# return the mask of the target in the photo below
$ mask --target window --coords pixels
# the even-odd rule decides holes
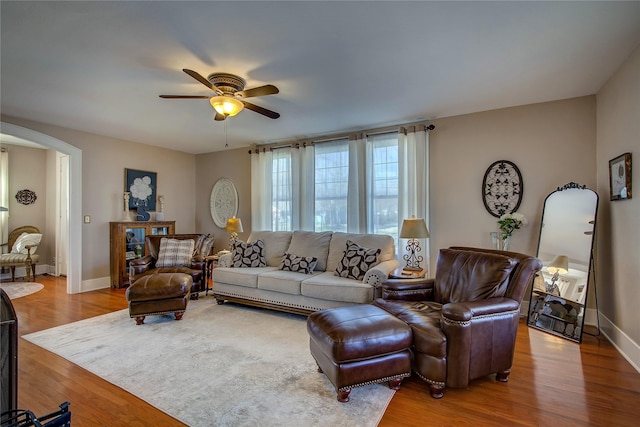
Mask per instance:
[[[291,160],[290,149],[274,150],[272,160],[272,231],[292,231],[292,191]]]
[[[388,134],[369,136],[367,142],[370,146],[370,159],[367,163],[371,165],[370,189],[368,193],[370,194],[369,203],[372,207],[369,211],[368,232],[379,234],[387,234],[397,237],[398,231],[398,147],[397,134]]]
[[[341,141],[318,144],[315,149],[315,178],[314,182],[315,194],[315,231],[347,231],[347,201],[349,169],[348,140],[339,140]]]

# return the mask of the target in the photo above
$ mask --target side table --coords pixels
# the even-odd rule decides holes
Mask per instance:
[[[384,299],[392,300],[397,299],[419,301],[432,299],[433,295],[433,283],[434,279],[426,277],[426,269],[419,271],[411,271],[398,268],[391,273],[386,281],[382,285],[382,295]]]
[[[205,296],[207,296],[209,290],[213,290],[213,285],[212,280],[210,287],[210,281],[212,278],[212,273],[213,269],[217,264],[219,259],[219,255],[211,255],[205,257],[205,275],[204,279],[205,289]]]

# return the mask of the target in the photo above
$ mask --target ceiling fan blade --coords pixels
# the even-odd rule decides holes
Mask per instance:
[[[248,98],[258,96],[263,96],[280,93],[279,92],[278,88],[272,85],[266,85],[254,88],[236,92],[235,95],[244,98]]]
[[[181,95],[159,95],[160,98],[171,99],[209,99],[212,97],[206,96],[201,96]]]
[[[272,119],[276,119],[280,117],[280,114],[270,110],[258,106],[245,101],[241,101],[244,105],[246,108],[263,115],[268,117]]]
[[[223,121],[225,120],[227,116],[221,114],[217,112],[216,113],[214,117],[214,120],[217,121]]]
[[[222,91],[217,88],[209,81],[201,75],[198,73],[192,70],[188,69],[183,69],[184,72],[204,85],[215,92],[219,95],[222,95]]]

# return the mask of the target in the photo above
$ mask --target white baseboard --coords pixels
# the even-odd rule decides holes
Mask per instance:
[[[36,274],[50,274],[54,267],[49,265],[41,264],[36,264]],[[21,278],[19,279],[26,278],[26,272],[25,267],[16,267],[15,274],[16,279]],[[4,281],[11,281],[11,273],[8,266],[7,268],[6,266],[7,272],[0,275],[0,278]]]
[[[82,280],[81,291],[82,293],[100,289],[110,288],[111,284],[110,275],[105,277],[98,278],[86,280]]]
[[[621,330],[609,319],[601,313],[599,314],[600,323],[600,331],[612,344],[623,357],[632,365],[634,369],[640,373],[640,345],[632,340],[630,337]],[[587,308],[585,316],[585,325],[598,326],[598,311],[592,308]],[[521,316],[526,318],[528,314],[529,301],[523,301],[521,305]]]
[[[601,323],[601,333],[606,336],[612,344],[621,354],[634,368],[634,369],[640,373],[640,345],[632,340],[630,337],[621,330],[609,319],[601,313],[600,315]]]

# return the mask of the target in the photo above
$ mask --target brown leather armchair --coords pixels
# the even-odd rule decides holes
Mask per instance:
[[[129,265],[129,273],[130,283],[132,284],[138,279],[146,275],[165,273],[184,273],[188,274],[192,277],[193,283],[191,290],[191,299],[198,299],[198,292],[204,291],[204,271],[206,262],[205,258],[209,253],[205,254],[201,252],[202,245],[207,236],[202,234],[175,234],[173,235],[156,235],[146,236],[145,241],[147,249],[147,255],[138,259],[132,260]],[[169,238],[181,240],[188,239],[194,240],[194,254],[192,258],[190,266],[156,267],[160,248],[160,243],[162,238]],[[207,253],[213,245],[209,244]]]
[[[520,305],[527,288],[543,264],[538,258],[518,253],[466,247],[453,247],[439,251],[435,279],[389,279],[383,287],[383,297],[373,303],[407,323],[413,329],[413,371],[430,386],[430,394],[435,398],[442,398],[445,387],[466,387],[471,380],[495,373],[497,381],[507,381],[513,361],[515,343],[520,314]]]

